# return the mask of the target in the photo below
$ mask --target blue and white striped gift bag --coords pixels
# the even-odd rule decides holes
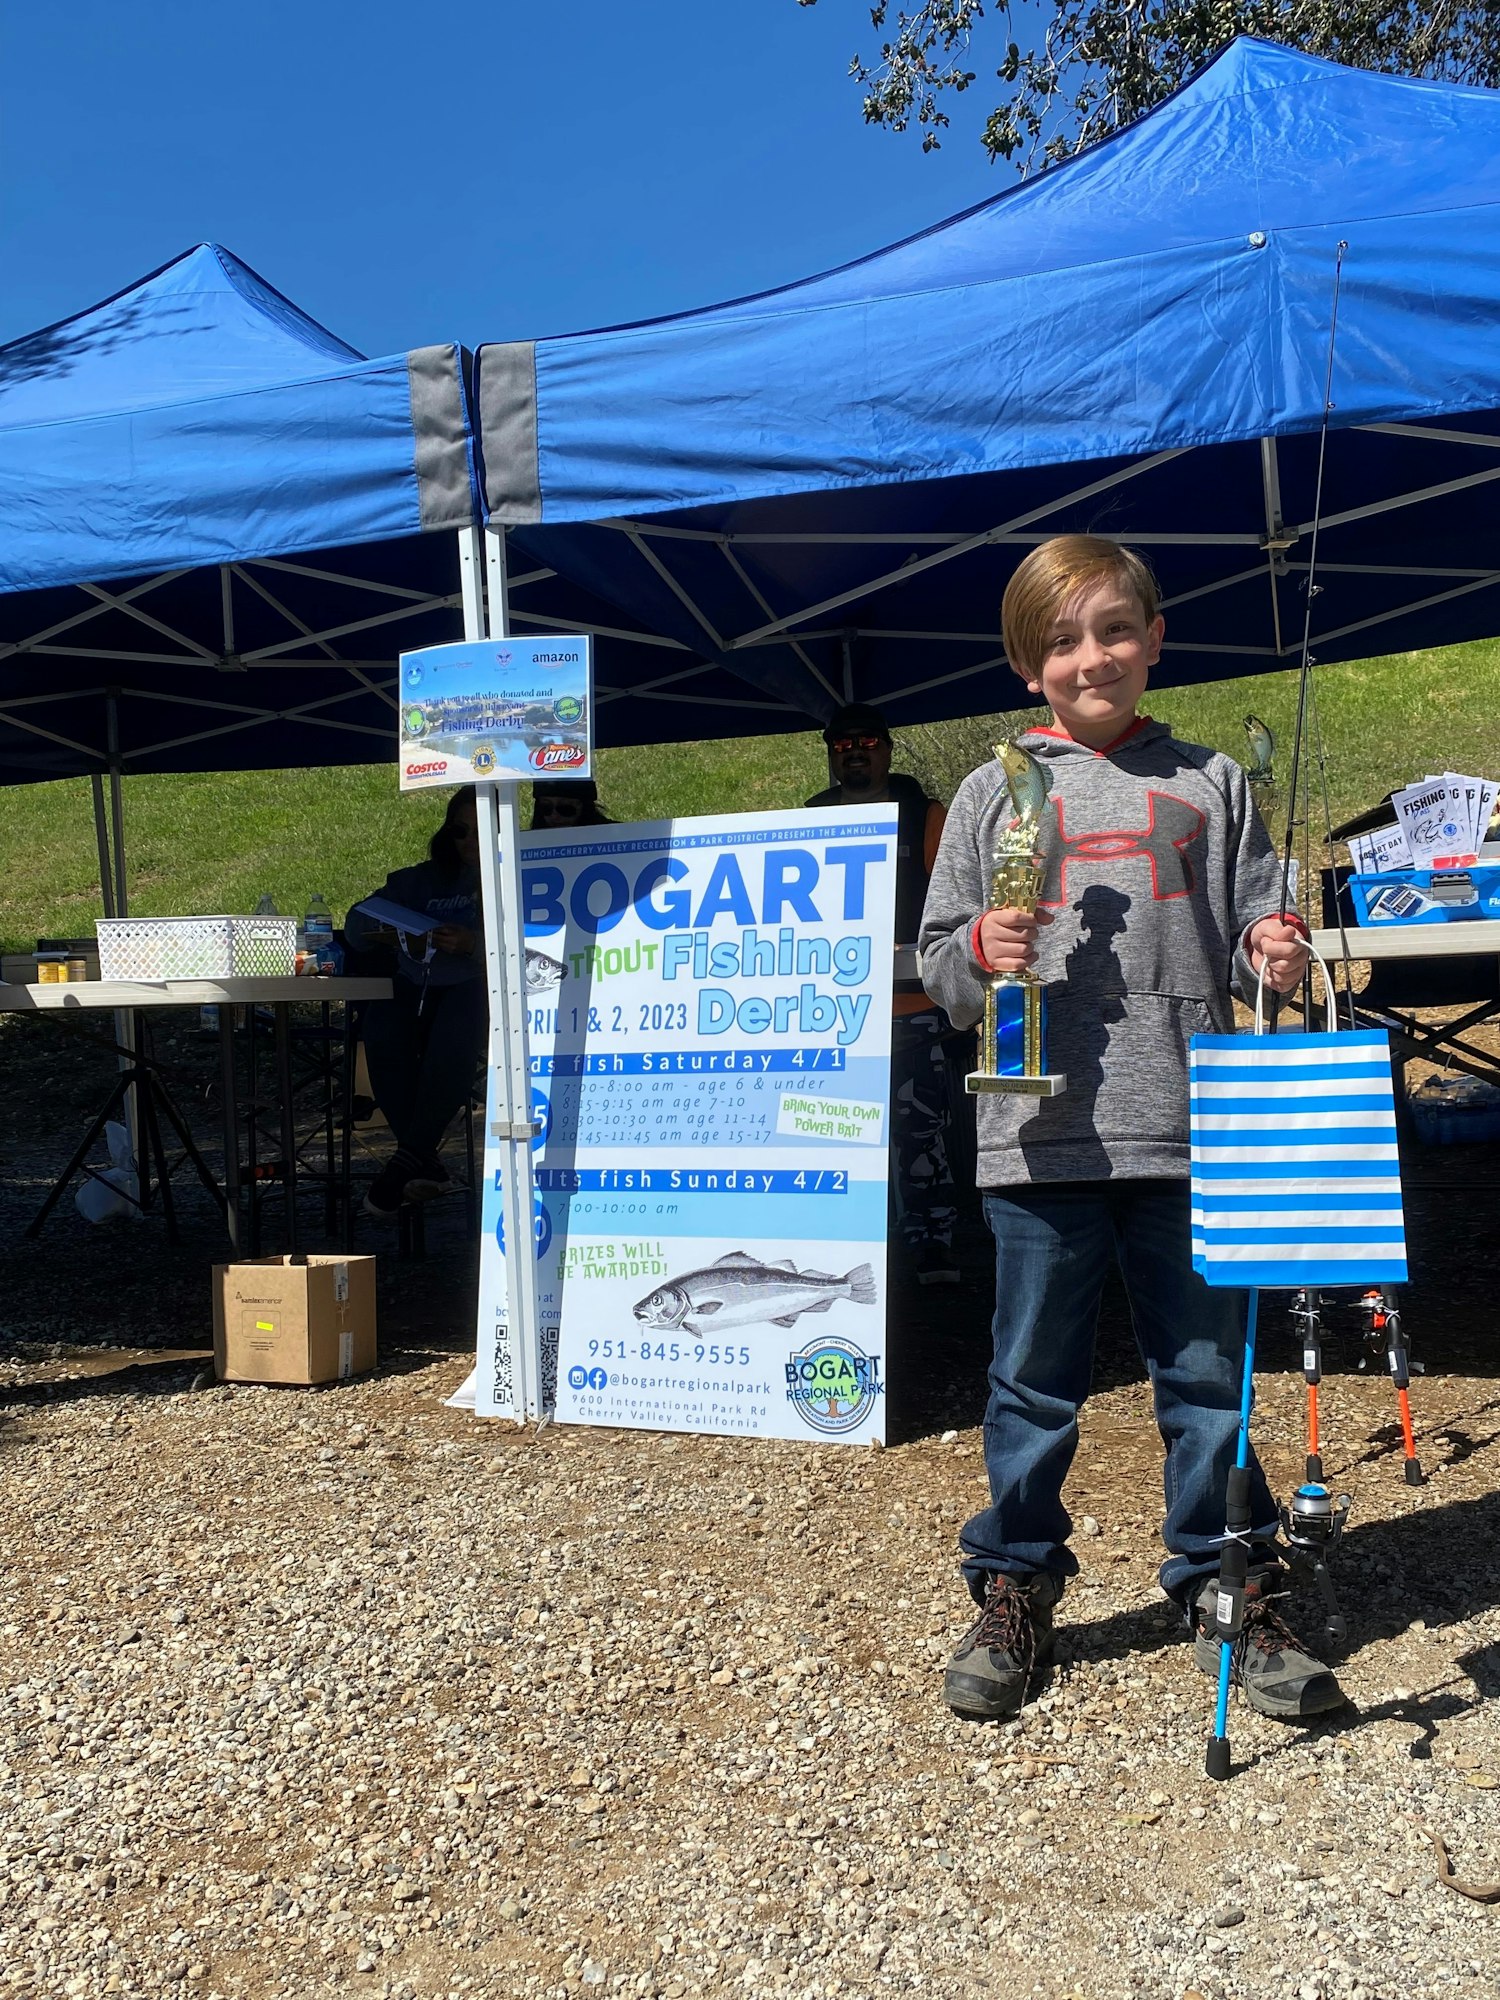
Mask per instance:
[[[1210,1286],[1287,1288],[1401,1282],[1408,1277],[1388,1036],[1381,1032],[1349,1032],[1194,1036],[1189,1055],[1193,1264]]]

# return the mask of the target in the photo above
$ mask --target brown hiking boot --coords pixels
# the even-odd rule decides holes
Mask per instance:
[[[1343,1706],[1346,1699],[1333,1672],[1317,1658],[1276,1612],[1271,1599],[1279,1584],[1284,1589],[1285,1571],[1273,1568],[1252,1571],[1248,1579],[1241,1637],[1233,1644],[1232,1681],[1242,1687],[1247,1704],[1258,1712],[1280,1720],[1299,1721]],[[1212,1577],[1200,1587],[1193,1602],[1194,1661],[1209,1678],[1218,1678],[1221,1643],[1214,1634],[1214,1609],[1219,1583]]]
[[[954,1713],[973,1721],[1009,1720],[1021,1709],[1031,1683],[1051,1660],[1054,1648],[1052,1609],[1062,1594],[1063,1580],[1043,1573],[1019,1581],[999,1572],[990,1579],[980,1616],[951,1655],[944,1677],[944,1701]]]

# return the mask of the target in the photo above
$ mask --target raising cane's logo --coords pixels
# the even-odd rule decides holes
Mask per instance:
[[[405,774],[408,778],[439,775],[447,771],[447,759],[436,759],[427,762],[409,763],[405,768]]]
[[[532,752],[530,761],[535,768],[545,771],[552,771],[573,769],[583,765],[587,760],[587,751],[583,746],[554,742],[543,745]]]

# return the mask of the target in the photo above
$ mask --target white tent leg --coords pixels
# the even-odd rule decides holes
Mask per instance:
[[[518,843],[519,825],[515,786],[480,785],[475,788],[481,857],[480,870],[490,1008],[488,1101],[493,1106],[490,1135],[501,1147],[500,1192],[505,1245],[505,1327],[510,1353],[513,1409],[520,1418],[543,1415],[537,1285],[531,1094],[525,1013],[524,948]],[[465,635],[468,640],[509,636],[503,532],[484,536],[477,527],[459,533]],[[492,1358],[480,1353],[480,1384],[494,1389]],[[499,1330],[480,1325],[480,1342],[495,1340]],[[489,583],[489,634],[484,609],[486,570]]]

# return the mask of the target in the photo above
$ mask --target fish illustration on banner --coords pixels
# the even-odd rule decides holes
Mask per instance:
[[[637,1321],[659,1328],[682,1328],[696,1335],[762,1322],[791,1328],[801,1314],[829,1312],[837,1298],[872,1306],[877,1298],[872,1266],[863,1263],[841,1277],[810,1268],[800,1271],[790,1259],[767,1263],[738,1250],[719,1258],[712,1266],[681,1275],[646,1297],[633,1310]]]
[[[548,991],[560,984],[566,973],[566,968],[561,962],[540,951],[527,947],[524,952],[525,964],[525,982],[527,994],[532,995]]]

